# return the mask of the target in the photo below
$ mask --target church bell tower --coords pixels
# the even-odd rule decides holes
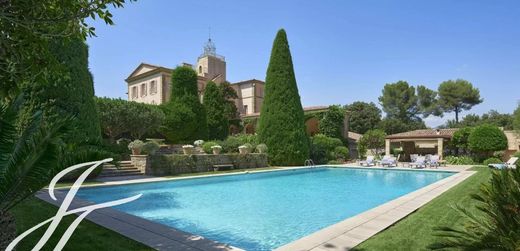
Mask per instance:
[[[198,57],[196,69],[198,75],[207,78],[208,81],[212,81],[218,84],[226,81],[226,65],[225,58],[222,56],[217,54],[215,45],[210,37],[206,43],[204,47],[204,52]]]

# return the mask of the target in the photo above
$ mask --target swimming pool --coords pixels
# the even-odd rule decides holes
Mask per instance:
[[[210,177],[127,185],[87,188],[83,188],[77,193],[80,198],[99,203],[132,196],[142,192],[143,196],[137,200],[115,208],[127,213],[224,243],[248,250],[271,250],[362,212],[454,174],[448,172],[387,170],[379,169],[332,168],[312,168]]]

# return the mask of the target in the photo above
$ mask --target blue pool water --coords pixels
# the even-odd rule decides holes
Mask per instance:
[[[81,198],[99,203],[129,197],[140,193],[144,195],[137,200],[115,208],[125,212],[214,240],[248,250],[271,250],[362,212],[454,174],[447,172],[409,171],[370,169],[338,168],[316,168],[203,178],[106,187],[88,188],[81,189],[77,195]]]

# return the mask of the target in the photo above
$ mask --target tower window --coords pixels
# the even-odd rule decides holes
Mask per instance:
[[[199,66],[199,74],[202,74],[202,66]]]

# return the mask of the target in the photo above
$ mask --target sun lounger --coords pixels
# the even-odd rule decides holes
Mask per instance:
[[[492,168],[499,169],[506,169],[510,168],[511,169],[515,169],[516,167],[515,163],[518,161],[518,157],[512,157],[505,163],[491,164],[487,165]]]
[[[433,155],[431,156],[430,157],[429,165],[430,167],[434,167],[438,168],[440,165],[439,160],[440,162],[440,156],[438,155]]]
[[[381,161],[379,161],[379,164],[382,166],[386,166],[390,167],[393,166],[397,166],[397,161],[394,157],[389,155],[385,155]]]
[[[367,156],[366,160],[365,161],[361,161],[360,160],[359,165],[364,166],[362,165],[371,166],[375,165],[374,158],[374,156]]]
[[[417,168],[422,167],[426,167],[426,158],[423,156],[418,156],[415,162],[410,163],[410,167],[415,167]]]

